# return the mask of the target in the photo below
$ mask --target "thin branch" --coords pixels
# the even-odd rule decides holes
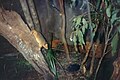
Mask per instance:
[[[105,45],[102,57],[100,59],[96,70],[94,80],[96,80],[97,75],[100,67],[103,59],[105,55],[105,52],[107,48],[107,45]]]
[[[106,51],[107,49],[110,36],[111,33],[113,29],[113,25],[111,23],[111,27],[109,32],[108,33],[107,39],[105,39],[105,46],[103,52],[103,54],[99,61],[95,74],[94,80],[96,80],[97,75],[100,67],[103,59],[105,58],[103,57],[107,54]],[[106,34],[104,35],[107,35],[107,31]],[[107,25],[107,27],[108,27],[108,26]]]
[[[94,67],[95,54],[99,44],[98,40],[97,43],[98,44],[94,44],[93,49],[93,53],[91,62],[90,71],[90,75],[92,75]]]
[[[111,41],[117,33],[117,31],[115,31],[115,33],[110,37],[109,41]]]
[[[83,66],[87,59],[89,54],[89,52],[91,49],[93,42],[92,38],[91,41],[90,46],[89,46],[85,56],[81,64]],[[91,27],[91,20],[90,9],[88,0],[86,0],[87,3],[88,15],[90,27]],[[90,36],[92,34],[92,30],[90,30]]]
[[[108,54],[112,49],[110,49],[104,54]]]

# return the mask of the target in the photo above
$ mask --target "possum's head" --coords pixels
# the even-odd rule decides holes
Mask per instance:
[[[46,43],[42,46],[46,49],[48,49],[48,44]]]

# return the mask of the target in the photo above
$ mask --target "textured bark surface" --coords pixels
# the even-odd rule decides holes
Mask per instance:
[[[114,68],[114,70],[112,76],[112,80],[120,80],[120,55],[119,58],[116,59],[113,64]]]
[[[5,38],[24,56],[27,61],[29,61],[30,65],[31,63],[32,65],[39,73],[47,76],[48,74],[52,75],[51,74],[49,71],[49,69],[45,60],[44,59],[44,58],[39,48],[38,43],[37,43],[35,38],[31,32],[30,31],[28,27],[23,21],[19,15],[15,12],[14,11],[10,11],[2,10],[0,8],[0,35],[1,35]],[[47,72],[47,75],[46,74]]]
[[[65,14],[65,10],[64,6],[65,8],[64,1],[65,0],[59,0],[60,11],[61,21],[62,19],[61,24],[61,28],[60,29],[62,41],[64,45],[65,50],[67,59],[68,62],[71,63],[71,61],[69,53],[68,44],[66,38],[66,19]]]

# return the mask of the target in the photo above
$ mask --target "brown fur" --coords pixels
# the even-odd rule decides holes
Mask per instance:
[[[48,45],[41,33],[40,33],[35,30],[33,30],[31,31],[39,45],[40,48],[45,47],[43,48],[48,49]]]

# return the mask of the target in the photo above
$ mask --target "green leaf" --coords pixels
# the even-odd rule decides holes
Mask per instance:
[[[119,33],[120,33],[120,26],[117,28]]]
[[[83,25],[82,28],[83,35],[84,34],[86,29],[88,28],[88,24],[86,20],[85,19],[84,17],[82,20]]]
[[[48,65],[48,66],[53,74],[56,75],[57,72],[56,67],[55,63],[56,64],[54,53],[52,49],[48,49],[48,54],[47,52],[46,58]]]
[[[119,11],[120,10],[116,10],[112,12],[111,22],[112,24],[118,19],[120,18],[118,17],[117,16],[117,15]]]
[[[111,21],[112,25],[115,21],[116,19],[117,21],[117,16],[116,18],[117,13],[116,13],[112,15]]]
[[[111,17],[111,5],[109,5],[106,10],[106,13],[108,17]]]
[[[79,26],[80,26],[82,17],[82,15],[81,15],[77,16],[77,17],[73,19],[73,27],[76,28]]]
[[[77,38],[75,34],[73,37],[74,46],[75,45],[77,45]]]
[[[109,4],[109,0],[105,0],[105,5],[108,6]]]
[[[81,45],[85,44],[83,36],[83,33],[79,30],[77,30],[77,34],[79,43],[79,45],[83,46]]]
[[[73,31],[70,35],[70,41],[73,41],[73,38],[75,34],[75,31]]]
[[[94,23],[91,23],[92,28],[95,28],[96,27]]]
[[[81,16],[77,17],[77,18],[75,27],[79,26],[81,22]]]
[[[83,18],[82,21],[83,24],[86,29],[88,28],[88,24],[85,18]]]
[[[95,35],[94,31],[91,35],[92,41]]]
[[[120,4],[120,0],[116,0],[118,1],[116,2]]]
[[[95,27],[96,27],[94,23],[92,23],[90,24],[89,22],[89,28],[92,32]]]
[[[116,34],[113,38],[111,42],[112,52],[113,57],[115,53],[116,53],[118,41],[118,33],[116,33]]]
[[[101,0],[97,0],[97,6],[96,7],[98,11],[100,7],[102,1]]]
[[[85,34],[85,30],[86,30],[84,26],[83,25],[82,30],[83,34]]]

